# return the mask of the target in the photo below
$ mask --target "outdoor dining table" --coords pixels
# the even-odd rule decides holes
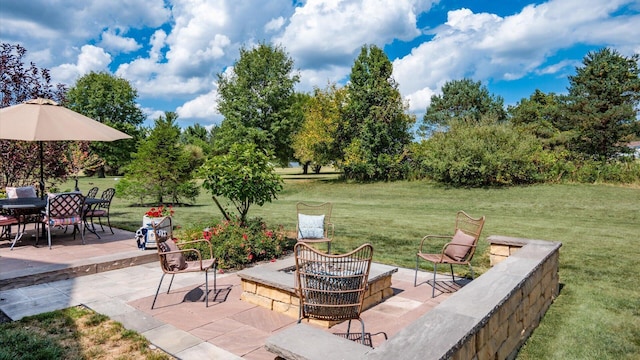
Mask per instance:
[[[46,208],[47,200],[36,197],[29,197],[25,198],[20,198],[0,199],[0,209],[5,210],[13,214],[18,220],[18,232],[11,246],[11,250],[17,241],[23,236],[25,226],[29,221],[22,223],[22,220],[27,219],[29,216],[41,214]],[[96,204],[105,202],[105,200],[98,198],[85,198],[85,204],[90,207]],[[83,214],[83,220],[87,229],[99,238],[101,238],[92,227],[87,226],[86,219]],[[42,231],[42,237],[46,236],[44,225]],[[23,232],[20,232],[21,225],[23,228]]]

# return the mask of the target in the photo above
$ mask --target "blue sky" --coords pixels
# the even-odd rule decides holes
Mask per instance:
[[[565,93],[568,85],[567,76],[572,75],[587,53],[607,46],[627,56],[640,52],[640,0],[561,0],[539,1],[507,0],[283,0],[279,1],[243,0],[34,0],[25,1],[0,0],[0,41],[26,46],[28,60],[51,70],[54,81],[72,86],[79,77],[91,71],[107,71],[126,79],[138,90],[138,102],[148,118],[147,125],[165,111],[177,111],[182,128],[197,123],[207,126],[218,123],[223,119],[217,111],[216,75],[231,70],[241,47],[250,47],[263,41],[282,45],[293,59],[300,76],[299,91],[310,91],[331,82],[345,83],[355,58],[364,44],[374,44],[384,49],[394,66],[394,77],[411,110],[420,121],[432,95],[439,94],[443,83],[465,77],[482,82],[493,94],[502,96],[508,106],[539,89],[545,92]]]

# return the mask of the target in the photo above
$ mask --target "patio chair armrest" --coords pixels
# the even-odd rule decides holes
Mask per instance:
[[[326,236],[327,238],[332,240],[334,235],[334,224],[329,222],[327,223]]]
[[[213,249],[212,245],[210,241],[206,239],[196,239],[198,240],[193,240],[182,242],[181,241],[179,245],[182,246],[188,244],[206,243],[208,246],[209,250],[209,254],[210,258],[214,258],[213,253]]]
[[[423,237],[420,243],[419,251],[418,252],[422,253],[423,251],[423,246],[425,242],[426,241],[432,239],[452,239],[453,237],[454,236],[438,235],[427,235]]]

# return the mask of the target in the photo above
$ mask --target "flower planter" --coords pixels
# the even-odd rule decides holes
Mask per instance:
[[[144,214],[142,221],[142,227],[147,229],[146,234],[146,238],[145,242],[144,249],[151,248],[156,248],[157,244],[155,240],[155,235],[151,224],[153,223],[158,224],[164,217],[150,217]]]

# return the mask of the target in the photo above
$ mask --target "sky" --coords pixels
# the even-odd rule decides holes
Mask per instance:
[[[346,84],[354,61],[364,44],[383,48],[393,65],[393,76],[402,95],[409,102],[409,109],[420,121],[433,95],[438,95],[445,82],[467,78],[481,82],[491,93],[504,99],[505,105],[514,105],[538,89],[544,92],[566,93],[570,77],[588,52],[610,47],[626,57],[640,52],[640,0],[305,0],[0,0],[0,42],[23,45],[27,50],[26,60],[51,71],[53,82],[73,86],[78,78],[88,73],[105,71],[128,80],[138,93],[137,101],[147,118],[146,126],[166,111],[175,111],[182,128],[198,123],[204,126],[219,124],[223,118],[217,111],[217,76],[232,70],[242,47],[249,49],[262,42],[282,46],[294,62],[295,71],[301,76],[296,91],[311,92],[315,87],[324,88],[330,83]]]

